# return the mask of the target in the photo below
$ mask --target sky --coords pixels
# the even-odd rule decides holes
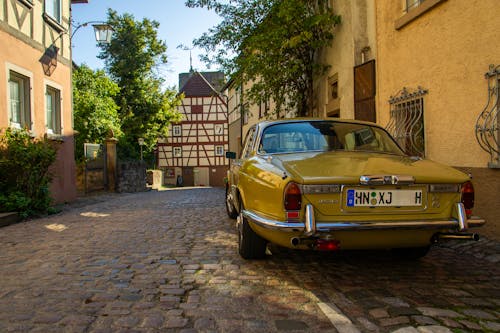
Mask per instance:
[[[192,41],[200,36],[210,28],[218,24],[221,19],[214,13],[203,8],[189,8],[184,5],[185,0],[89,0],[87,4],[72,4],[73,29],[83,23],[91,21],[106,21],[108,8],[112,8],[120,14],[128,13],[133,15],[136,21],[142,21],[143,17],[159,22],[158,37],[166,43],[168,64],[161,71],[168,87],[178,87],[178,73],[188,72],[190,68],[189,51],[177,48],[181,44],[192,48]],[[104,68],[104,62],[97,57],[100,52],[96,45],[93,28],[90,24],[80,28],[75,32],[72,40],[73,50],[73,61],[79,65],[84,63],[95,70]],[[198,71],[217,70],[217,68],[209,68],[199,59],[199,55],[203,50],[193,48],[192,53],[192,59],[193,69]]]

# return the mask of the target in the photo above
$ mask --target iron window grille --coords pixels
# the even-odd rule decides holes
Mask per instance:
[[[500,104],[500,65],[490,65],[489,70],[485,75],[485,77],[488,82],[488,97],[486,105],[480,114],[476,122],[475,132],[477,140],[481,148],[490,154],[491,162],[487,165],[491,168],[500,168],[500,120],[499,116]]]
[[[390,108],[390,120],[386,128],[391,135],[393,136],[400,146],[408,155],[425,157],[425,142],[424,119],[424,97],[428,91],[420,87],[411,91],[404,87],[396,96],[391,96],[389,100]]]

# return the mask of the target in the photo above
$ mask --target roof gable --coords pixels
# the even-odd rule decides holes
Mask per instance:
[[[223,85],[223,72],[206,72],[208,73],[193,72],[181,88],[179,92],[184,94],[187,97],[193,96],[196,97],[207,97],[217,95],[219,94],[219,91],[215,88]],[[206,77],[207,75],[209,78],[208,80]]]

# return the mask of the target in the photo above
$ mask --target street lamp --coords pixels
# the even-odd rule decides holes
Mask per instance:
[[[94,29],[96,40],[99,43],[108,43],[111,41],[111,37],[113,32],[113,30],[111,26],[105,22],[101,21],[90,21],[78,25],[73,31],[71,35],[70,39],[72,39],[74,35],[80,28],[88,26],[91,23]]]
[[[138,143],[140,146],[140,158],[142,162],[143,159],[143,150],[142,148],[144,144],[144,138],[138,138]]]
[[[56,43],[64,34],[69,34],[67,30],[60,33],[60,34],[45,51],[40,61],[44,72],[47,76],[51,76],[57,66],[57,60],[59,49],[56,45]],[[70,36],[70,43],[73,38],[74,34],[81,28],[86,26],[91,23],[94,28],[95,35],[97,43],[110,43],[113,31],[112,27],[105,22],[101,21],[91,21],[80,24],[75,28]]]

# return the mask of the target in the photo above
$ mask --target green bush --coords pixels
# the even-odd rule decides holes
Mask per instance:
[[[32,138],[27,130],[8,129],[0,132],[0,212],[17,211],[22,217],[26,217],[34,215],[47,214],[51,203],[51,199],[49,191],[49,184],[52,178],[49,168],[54,162],[56,158],[57,149],[48,139],[36,139]]]

